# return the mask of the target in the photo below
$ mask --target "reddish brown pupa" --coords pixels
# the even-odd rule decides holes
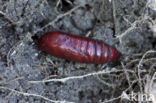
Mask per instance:
[[[103,64],[107,62],[111,62],[115,61],[120,57],[120,53],[114,48],[104,43],[104,42],[92,39],[91,39],[84,37],[72,35],[61,32],[49,32],[45,34],[39,39],[39,47],[44,51],[51,54],[51,55],[69,60],[85,63],[92,63],[99,64]]]

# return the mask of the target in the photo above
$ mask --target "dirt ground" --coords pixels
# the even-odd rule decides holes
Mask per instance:
[[[143,101],[156,103],[156,0],[0,0],[0,103],[120,103],[118,102],[124,103],[139,102]],[[83,64],[54,57],[42,51],[38,48],[37,41],[40,36],[49,31],[60,31],[75,35],[84,36],[95,39],[101,40],[108,44],[117,48],[122,54],[121,58],[116,62],[104,64]]]

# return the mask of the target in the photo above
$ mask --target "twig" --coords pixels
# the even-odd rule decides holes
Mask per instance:
[[[112,84],[106,82],[99,77],[99,75],[96,76],[99,81],[105,85],[107,85],[107,86],[112,88],[116,87]]]
[[[0,14],[4,16],[11,24],[16,25],[18,24],[16,23],[9,18],[6,13],[5,13],[1,11],[0,10]]]
[[[118,97],[107,100],[103,101],[105,102],[99,102],[102,103],[106,103],[114,101],[119,99],[123,96],[121,95],[119,96]]]
[[[9,51],[7,55],[7,66],[10,67],[10,61],[12,56],[17,53],[18,50],[16,50],[20,48],[21,49],[19,50],[24,50],[19,47],[22,46],[23,46],[24,41],[27,40],[25,41],[30,40],[31,40],[31,37],[29,31],[25,36],[24,38],[23,36],[23,39],[19,41],[14,45],[13,46]]]
[[[113,17],[114,27],[114,34],[115,32],[114,36],[116,37],[118,35],[119,31],[119,24],[116,19],[116,11],[115,2],[116,1],[112,0],[112,7],[113,11],[112,9],[113,13]]]
[[[34,83],[32,84],[36,83],[40,83],[53,82],[60,82],[64,83],[69,80],[78,79],[82,79],[86,77],[97,75],[102,74],[106,74],[114,72],[120,72],[124,70],[118,70],[114,68],[113,70],[113,67],[111,71],[101,70],[103,71],[101,71],[90,73],[84,75],[76,76],[67,77],[59,79],[53,79],[38,81],[29,81],[29,83]],[[133,71],[127,70],[128,72],[132,72]]]
[[[122,38],[130,32],[135,29],[140,28],[135,26],[139,23],[140,23],[144,22],[150,18],[149,16],[145,15],[143,16],[141,16],[140,19],[137,20],[132,23],[131,22],[131,27],[130,27],[122,33],[120,34],[122,35],[118,35],[115,37],[119,38],[120,43],[122,43]],[[130,23],[129,21],[128,23]],[[127,20],[126,19],[126,21],[127,21]]]
[[[41,31],[45,28],[46,28],[50,25],[54,26],[55,25],[55,21],[56,22],[60,19],[68,15],[69,15],[77,9],[84,6],[85,5],[79,5],[75,7],[67,12],[63,14],[58,15],[55,19],[47,24],[43,27],[35,31],[33,34],[35,34],[40,31]]]
[[[141,93],[143,93],[142,83],[141,80],[141,75],[140,77],[141,72],[141,68],[140,68],[143,61],[145,57],[148,53],[156,53],[156,51],[152,50],[150,50],[146,52],[142,57],[137,67],[138,67],[138,72],[139,82],[140,86],[139,84]]]
[[[46,97],[36,94],[27,93],[15,90],[15,89],[8,88],[6,87],[0,86],[1,89],[3,89],[11,91],[13,93],[22,95],[26,96],[30,96],[37,97],[41,98],[52,103],[73,103],[75,102],[70,102],[63,100],[65,101],[53,100],[52,100]]]
[[[10,67],[10,61],[12,56],[17,53],[17,48],[22,45],[23,45],[23,40],[21,40],[17,42],[9,51],[7,55],[7,66]]]
[[[58,10],[57,9],[60,3],[62,3],[62,1],[60,0],[58,0],[54,9],[57,14],[58,12]]]
[[[153,103],[156,103],[156,99],[152,97],[151,92],[154,79],[156,76],[156,72],[155,72],[152,77],[150,83],[150,85],[148,91],[148,96],[152,99]]]
[[[142,57],[138,65],[138,67],[139,69],[146,55],[150,53],[156,53],[156,51],[154,50],[150,50],[146,52]]]
[[[121,63],[122,67],[125,73],[126,77],[128,81],[129,87],[130,85],[130,80],[129,75],[125,66],[122,61]]]

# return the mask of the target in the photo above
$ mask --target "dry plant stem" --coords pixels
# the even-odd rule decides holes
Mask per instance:
[[[17,0],[15,0],[14,5],[14,9],[19,20],[20,18],[20,17],[24,15],[26,11],[26,7],[28,6],[29,0],[26,0],[26,1],[25,5],[23,2],[23,7],[22,11],[20,15],[18,15],[18,11],[16,9]]]
[[[60,4],[62,4],[62,0],[58,0],[54,9],[57,14],[59,13],[57,9]],[[72,5],[72,2],[69,0],[64,0],[67,2]]]
[[[119,32],[119,27],[118,29],[119,25],[116,19],[116,13],[115,0],[112,0],[112,4],[113,14],[114,28],[115,33],[114,36],[117,36]]]
[[[53,67],[57,67],[56,63],[55,65],[54,63],[50,58],[46,57],[46,61],[50,63]]]
[[[130,85],[130,80],[129,75],[125,66],[122,61],[121,63],[122,67],[125,73],[126,77],[128,81],[129,87]]]
[[[59,5],[62,1],[60,0],[58,0],[54,9],[56,13],[59,13],[57,9]]]
[[[115,86],[115,85],[108,83],[103,80],[98,76],[100,75],[98,75],[96,76],[99,81],[105,85],[107,85],[109,87],[114,88]]]
[[[137,24],[140,23],[147,21],[150,17],[146,15],[143,16],[142,16],[137,20],[136,20],[132,23],[131,23],[127,20],[125,20],[129,22],[127,23],[130,23],[131,26],[126,30],[122,33],[120,34],[122,35],[118,35],[117,38],[119,38],[120,43],[122,44],[122,37],[123,37],[133,30],[138,29],[136,28],[140,28],[141,27],[136,27]]]
[[[98,13],[97,18],[98,20],[99,18],[100,22],[102,22],[101,17],[101,16],[103,9],[105,2],[104,4],[104,0],[102,2],[102,6],[101,4],[100,9]]]
[[[118,95],[118,97],[107,100],[104,100],[104,102],[99,102],[102,103],[110,103],[123,97],[122,96],[121,94],[119,97]]]
[[[133,59],[135,60],[131,60],[131,61],[127,63],[125,67],[128,68],[128,66],[130,66],[132,64],[140,61],[140,59]],[[156,60],[156,58],[150,58],[148,59],[143,59],[145,60],[141,63],[143,64],[147,62],[153,61]]]
[[[154,72],[154,74],[151,79],[150,84],[148,91],[148,96],[152,99],[153,103],[156,103],[156,99],[151,95],[152,87],[154,79],[156,76],[156,72]]]
[[[46,97],[36,94],[27,93],[15,90],[15,89],[8,88],[6,87],[0,86],[0,89],[3,89],[11,91],[11,92],[17,94],[15,95],[19,94],[24,96],[37,97],[43,99],[52,103],[73,103],[75,102],[70,102],[63,100],[65,101],[62,101],[52,100]]]
[[[114,68],[114,70],[112,67],[111,71],[107,71],[105,70],[96,72],[90,73],[84,75],[76,76],[67,77],[59,79],[53,79],[38,81],[29,81],[29,83],[31,83],[35,84],[40,83],[53,82],[60,82],[64,83],[69,80],[78,79],[82,79],[86,77],[93,76],[101,74],[108,74],[114,72],[121,72],[124,70],[118,70]],[[129,70],[126,71],[128,72],[132,72],[133,74],[133,71]]]
[[[25,36],[24,38],[23,36],[23,39],[19,41],[14,45],[13,46],[9,51],[7,54],[7,66],[10,67],[10,61],[13,55],[17,53],[19,48],[21,52],[23,49],[24,48],[20,48],[25,44],[24,43],[24,42],[32,40],[31,39],[31,37],[29,31]],[[21,46],[21,47],[20,47],[20,46]]]
[[[8,82],[7,84],[10,84],[16,81],[24,79],[23,75],[22,77],[18,77]]]
[[[156,58],[151,58],[147,59],[144,59],[143,63],[154,61],[156,60]]]
[[[87,32],[85,37],[89,37],[90,36],[92,31],[90,30]]]
[[[58,15],[55,19],[47,24],[43,27],[33,32],[35,33],[32,34],[35,34],[40,31],[43,31],[44,28],[46,28],[51,25],[52,26],[54,26],[57,21],[62,18],[68,15],[72,15],[70,14],[79,8],[84,6],[86,4],[83,5],[79,5],[75,7],[67,12],[63,14]]]
[[[45,78],[44,79],[44,80],[48,80],[46,79],[57,77],[59,75],[50,75]]]
[[[64,0],[71,5],[72,5],[72,4],[71,0]]]
[[[156,53],[156,51],[152,50],[147,51],[145,54],[144,54],[139,62],[138,66],[136,67],[138,67],[138,71],[139,83],[141,93],[143,93],[143,90],[142,85],[143,87],[141,80],[141,75],[140,77],[141,71],[141,66],[146,55],[150,53]]]
[[[137,54],[132,54],[132,57],[140,57],[144,54],[142,53],[135,53]]]
[[[0,14],[4,16],[4,18],[5,18],[13,25],[17,25],[16,22],[12,21],[7,15],[7,14],[1,11],[0,10]]]
[[[142,57],[138,65],[138,67],[139,69],[146,55],[150,53],[156,53],[156,51],[154,50],[150,50],[146,52]]]
[[[138,62],[139,62],[140,59],[135,59],[133,60],[132,60],[126,64],[125,68],[126,68],[132,64]]]
[[[133,80],[132,82],[127,89],[123,90],[126,92],[131,89],[133,85],[139,81],[138,78],[137,80]]]
[[[16,53],[19,46],[23,45],[23,40],[21,40],[15,44],[9,51],[7,55],[7,66],[10,67],[10,61],[12,56]]]

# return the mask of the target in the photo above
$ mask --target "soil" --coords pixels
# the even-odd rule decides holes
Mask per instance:
[[[155,80],[156,76],[156,4],[155,0],[11,0],[0,0],[0,76],[0,102],[3,103],[112,103],[142,101],[152,101],[156,100],[156,84]],[[118,49],[123,54],[117,62],[102,64],[87,64],[70,61],[54,57],[42,51],[38,48],[37,41],[41,35],[50,31],[59,31],[104,41],[106,43]],[[143,94],[149,98],[143,97],[143,100],[138,97]]]

